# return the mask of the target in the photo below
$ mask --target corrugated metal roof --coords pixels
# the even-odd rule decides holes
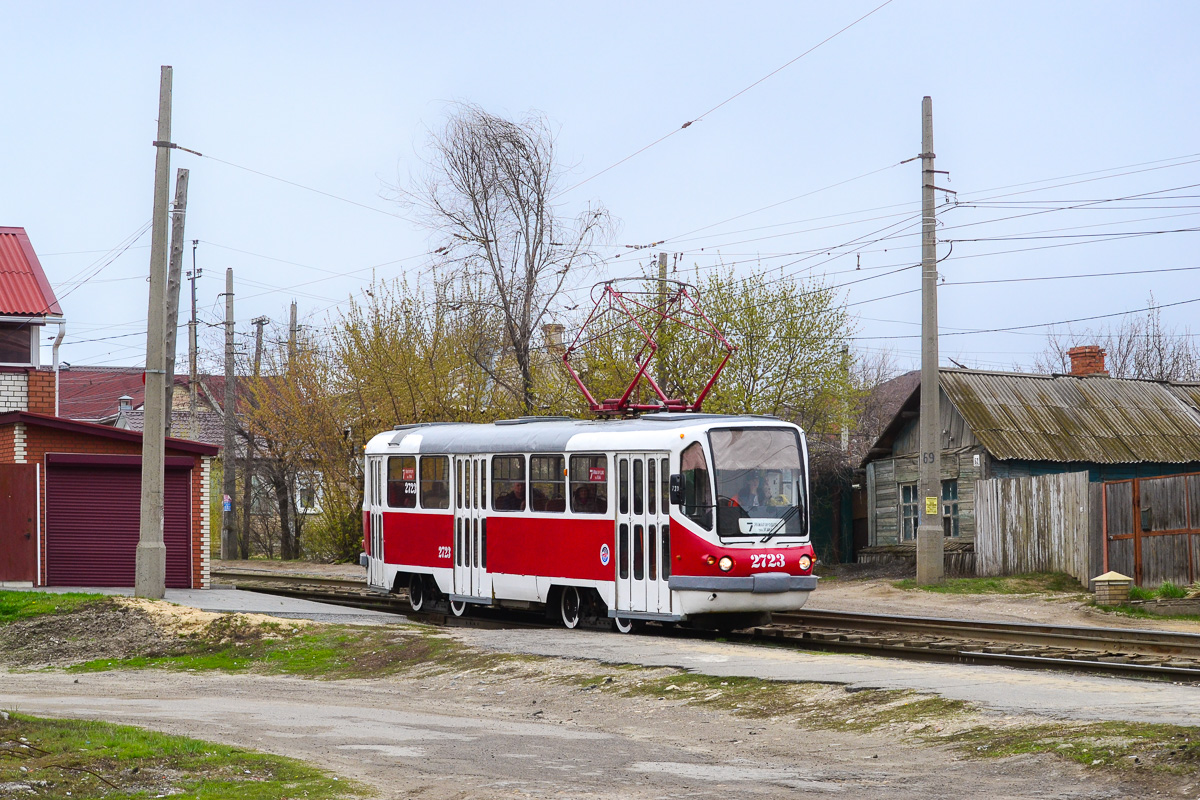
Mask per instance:
[[[1084,461],[1098,463],[1179,463],[1200,461],[1200,387],[1179,384],[1103,377],[1045,376],[958,370],[939,370],[941,387],[991,456],[1001,460]]]
[[[60,316],[62,312],[24,229],[17,227],[0,227],[0,315]]]

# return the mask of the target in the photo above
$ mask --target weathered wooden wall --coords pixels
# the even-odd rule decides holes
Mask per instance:
[[[976,515],[975,545],[977,574],[988,576],[1018,574],[1032,572],[1063,572],[1073,576],[1086,586],[1094,571],[1090,556],[1090,512],[1088,473],[1076,472],[1026,478],[981,480],[976,483],[975,511]]]

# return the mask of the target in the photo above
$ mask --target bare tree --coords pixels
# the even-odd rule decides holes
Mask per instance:
[[[528,414],[536,408],[533,349],[543,321],[549,320],[556,300],[572,275],[595,264],[592,243],[610,230],[610,219],[605,209],[590,207],[572,221],[563,219],[554,203],[560,172],[555,157],[554,138],[545,117],[532,115],[517,123],[494,115],[475,105],[465,104],[455,106],[442,132],[431,135],[429,173],[414,191],[401,190],[401,201],[421,212],[426,224],[440,235],[443,243],[437,252],[446,263],[461,271],[464,300],[478,310],[478,329],[497,331],[490,341],[481,341],[471,350],[475,360],[495,381],[513,394]]]
[[[1040,372],[1065,374],[1072,372],[1068,351],[1073,347],[1083,345],[1097,345],[1106,351],[1106,368],[1113,377],[1158,380],[1200,381],[1200,351],[1188,327],[1164,326],[1161,319],[1161,311],[1151,294],[1146,312],[1126,315],[1117,323],[1094,330],[1088,329],[1077,332],[1068,327],[1065,333],[1050,331],[1045,350],[1035,357],[1034,368]]]

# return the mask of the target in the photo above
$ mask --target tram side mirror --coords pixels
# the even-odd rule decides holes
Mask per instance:
[[[671,504],[678,505],[682,504],[683,496],[683,478],[681,474],[673,474],[670,476],[669,489],[669,499]]]

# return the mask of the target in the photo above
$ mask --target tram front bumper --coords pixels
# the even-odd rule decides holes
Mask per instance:
[[[816,588],[818,577],[813,575],[796,576],[785,573],[758,573],[753,575],[740,577],[724,576],[682,576],[672,575],[668,580],[669,588],[674,591],[731,592],[748,592],[754,594],[771,594],[797,591],[802,592],[810,592]]]
[[[683,617],[700,614],[751,612],[787,612],[800,610],[817,584],[817,576],[795,576],[784,573],[761,573],[749,576],[671,576],[667,581]]]

